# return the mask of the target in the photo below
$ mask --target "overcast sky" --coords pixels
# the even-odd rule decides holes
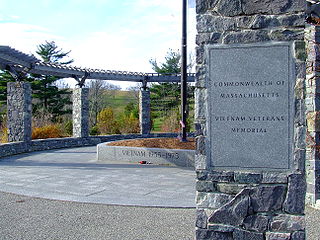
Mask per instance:
[[[81,67],[132,71],[153,72],[148,59],[155,58],[161,62],[169,48],[176,50],[181,48],[181,18],[182,0],[60,0],[0,0],[0,45],[8,45],[26,53],[31,54],[35,52],[36,46],[47,41],[55,41],[57,45],[66,51],[71,50],[70,56],[75,60],[74,65]],[[194,52],[195,18],[195,8],[188,8],[188,50]]]

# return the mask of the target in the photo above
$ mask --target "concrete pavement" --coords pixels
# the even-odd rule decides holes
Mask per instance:
[[[96,162],[96,147],[85,147],[81,148],[64,149],[44,151],[18,155],[0,159],[0,191],[7,192],[29,196],[60,200],[93,203],[139,206],[176,207],[187,207],[191,208],[195,207],[195,174],[194,169],[152,165],[130,164],[115,161],[109,164],[100,164]]]

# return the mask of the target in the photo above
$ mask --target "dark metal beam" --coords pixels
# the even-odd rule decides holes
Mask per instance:
[[[187,125],[187,0],[182,0],[182,42],[181,57],[181,61],[182,65],[181,66],[181,113],[182,117],[181,124],[182,132],[181,141],[185,142],[186,140],[187,142],[187,135],[186,131]]]

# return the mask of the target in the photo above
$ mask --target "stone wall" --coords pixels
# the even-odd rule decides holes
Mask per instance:
[[[103,142],[106,142],[119,140],[141,138],[147,138],[170,137],[177,137],[177,134],[173,133],[160,133],[158,134],[154,134],[144,135],[138,134],[118,135],[98,136],[83,138],[66,138],[50,139],[34,140],[26,142],[19,142],[0,144],[0,158],[13,155],[30,152],[36,151],[40,151],[53,149],[66,148],[76,147],[93,146]]]
[[[7,84],[7,104],[8,112],[7,116],[8,116],[7,122],[8,130],[8,142],[23,141],[31,141],[31,122],[32,116],[31,93],[31,87],[30,83],[22,82],[11,82]]]
[[[241,0],[197,0],[197,28],[198,34],[196,38],[197,47],[196,100],[196,120],[197,150],[195,162],[197,174],[196,196],[197,206],[196,239],[268,239],[305,239],[304,209],[305,187],[306,189],[304,172],[305,160],[305,135],[306,131],[305,120],[305,82],[304,5],[304,0],[263,1]],[[294,117],[294,127],[293,147],[292,168],[287,171],[241,170],[227,171],[214,169],[209,153],[210,139],[208,135],[208,99],[210,99],[208,88],[210,81],[208,77],[208,60],[206,50],[207,46],[222,46],[226,47],[230,44],[271,43],[274,42],[285,42],[289,43],[294,54],[295,76]]]

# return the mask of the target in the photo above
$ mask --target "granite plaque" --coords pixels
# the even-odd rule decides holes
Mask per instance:
[[[208,96],[209,105],[208,110],[209,119],[208,123],[211,166],[215,168],[235,170],[240,169],[283,170],[289,169],[292,157],[293,105],[293,79],[294,67],[291,52],[291,45],[287,43],[279,43],[275,44],[258,44],[211,46],[207,48],[207,52],[209,61]]]

